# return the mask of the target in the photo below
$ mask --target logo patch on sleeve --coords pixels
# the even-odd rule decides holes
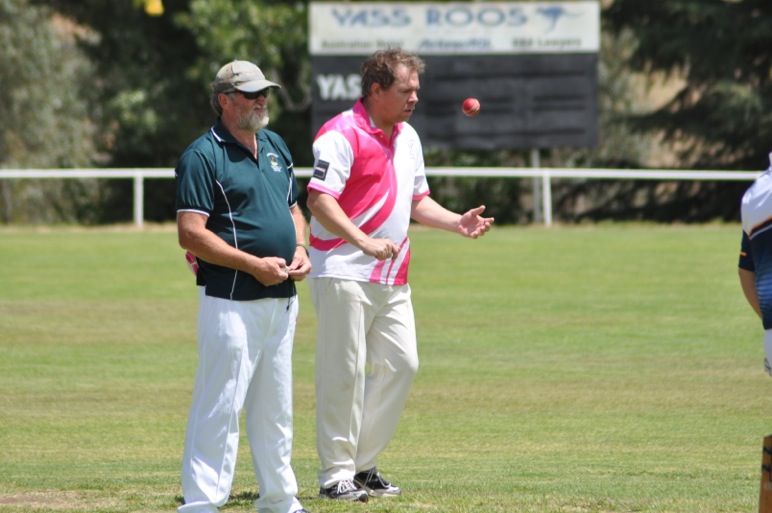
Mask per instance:
[[[322,160],[318,160],[314,167],[313,174],[313,178],[319,179],[324,181],[329,168],[329,162]]]

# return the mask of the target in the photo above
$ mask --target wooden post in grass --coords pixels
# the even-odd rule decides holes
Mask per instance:
[[[772,435],[768,435],[764,437],[763,444],[761,472],[760,494],[759,505],[759,513],[772,513]]]

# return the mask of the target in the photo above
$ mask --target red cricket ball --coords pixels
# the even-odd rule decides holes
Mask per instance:
[[[474,98],[467,98],[462,105],[462,110],[465,115],[471,117],[475,116],[479,113],[480,109],[480,104],[478,100]]]

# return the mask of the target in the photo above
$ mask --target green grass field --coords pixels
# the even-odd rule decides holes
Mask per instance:
[[[414,230],[411,277],[419,334],[421,369],[396,437],[379,462],[385,475],[404,489],[402,498],[343,505],[317,500],[313,372],[315,317],[305,284],[300,285],[301,314],[295,348],[295,467],[303,503],[313,513],[346,511],[381,512],[746,512],[757,511],[762,438],[771,431],[769,378],[764,374],[760,324],[742,297],[735,271],[741,231],[738,225],[675,226],[604,224],[584,227],[500,228],[473,242],[444,232]],[[171,512],[180,504],[179,467],[196,358],[195,339],[196,291],[172,227],[148,227],[141,229],[0,229],[0,512]],[[225,511],[251,512],[257,491],[244,437],[232,498]]]

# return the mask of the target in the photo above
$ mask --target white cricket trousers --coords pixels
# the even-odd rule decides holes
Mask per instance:
[[[199,286],[198,343],[199,358],[185,440],[182,470],[182,488],[185,504],[178,508],[179,513],[217,512],[226,502],[230,494],[238,452],[240,411],[245,408],[245,423],[254,469],[259,487],[259,497],[254,506],[261,512],[292,513],[303,508],[296,498],[298,486],[290,463],[293,437],[292,414],[292,346],[298,310],[298,299],[264,299],[253,301],[233,301],[206,296]]]
[[[352,479],[356,473],[376,466],[377,456],[389,443],[395,432],[418,368],[418,359],[414,318],[409,285],[393,286],[329,278],[311,278],[309,285],[318,320],[315,372],[317,403],[317,448],[321,463],[318,479],[321,486],[327,488],[344,479]]]

